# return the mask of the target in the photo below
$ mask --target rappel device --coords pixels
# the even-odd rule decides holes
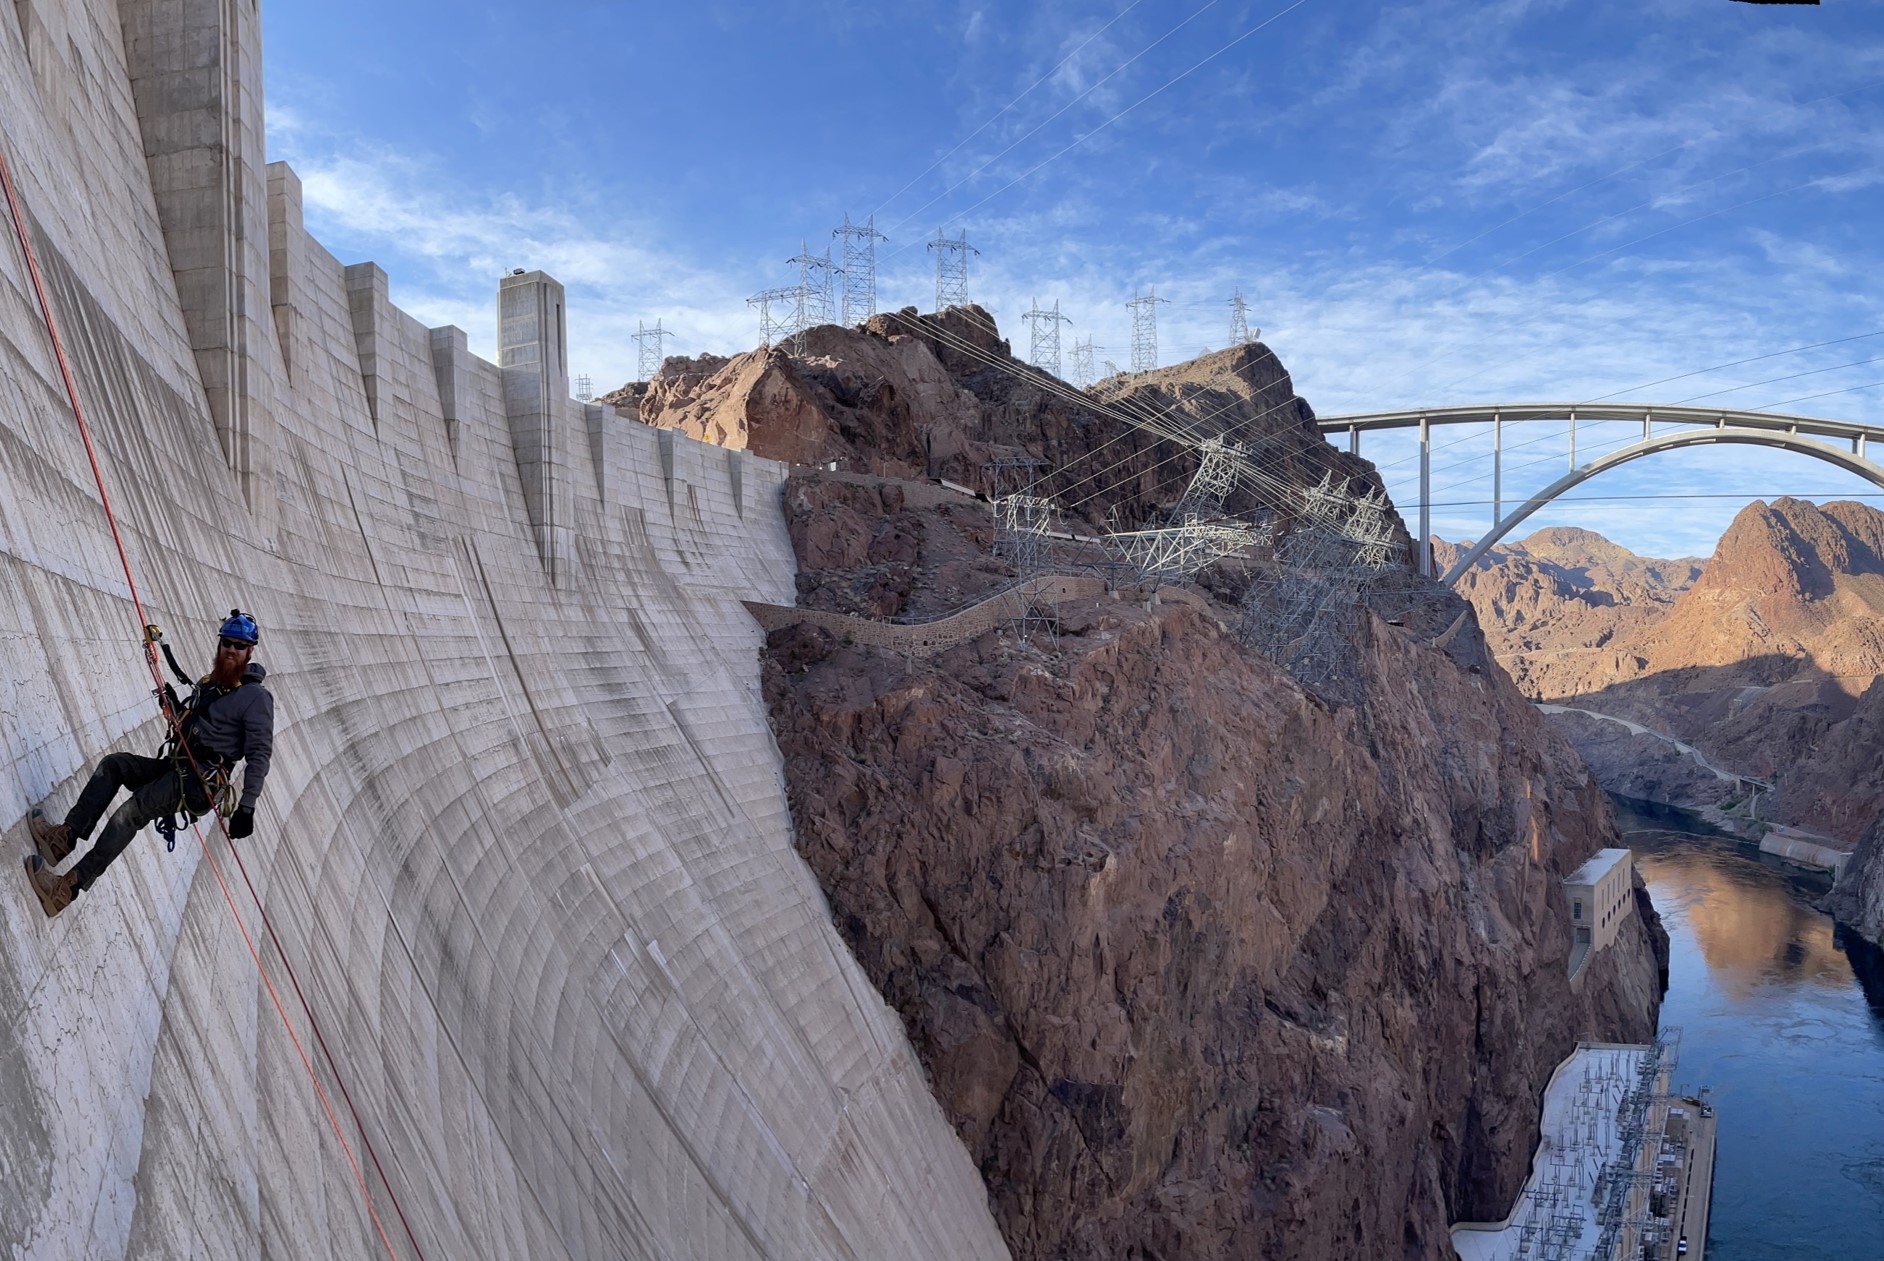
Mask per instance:
[[[144,626],[145,649],[154,656],[158,647],[175,678],[191,690],[188,702],[180,701],[174,688],[167,681],[153,691],[165,721],[166,737],[156,756],[170,758],[176,770],[179,797],[176,808],[154,820],[157,832],[165,839],[167,852],[174,852],[180,817],[184,825],[197,816],[187,807],[187,785],[193,780],[201,783],[210,808],[226,818],[234,808],[234,788],[228,764],[217,764],[200,777],[184,745],[184,727],[221,696],[204,696],[201,690],[210,676],[194,681],[176,659],[159,626],[153,623]],[[251,645],[259,641],[258,629],[252,617],[233,609],[220,628],[221,636]]]

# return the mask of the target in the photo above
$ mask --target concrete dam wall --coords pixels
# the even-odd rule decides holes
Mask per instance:
[[[0,1252],[9,1258],[504,1257],[964,1257],[1005,1255],[980,1179],[934,1101],[901,1029],[831,930],[824,900],[793,848],[779,759],[758,690],[759,629],[740,601],[791,604],[794,562],[777,501],[783,467],[645,428],[569,398],[561,286],[537,272],[505,278],[499,292],[500,363],[470,356],[461,330],[427,328],[390,304],[383,271],[343,265],[304,232],[294,173],[263,161],[256,0],[21,0],[0,16],[5,149],[142,597],[188,665],[206,665],[217,618],[234,605],[257,614],[278,715],[274,764],[242,862],[320,1026],[317,1040],[224,840],[181,836],[173,855],[147,833],[65,914],[46,920],[20,874],[31,806],[62,814],[105,752],[154,750],[160,735],[127,586],[17,244],[0,245],[0,752],[12,895],[0,899]]]

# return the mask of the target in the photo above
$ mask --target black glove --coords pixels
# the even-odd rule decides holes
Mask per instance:
[[[228,834],[231,839],[243,839],[250,836],[254,829],[254,812],[252,807],[243,806],[237,809],[229,819]]]

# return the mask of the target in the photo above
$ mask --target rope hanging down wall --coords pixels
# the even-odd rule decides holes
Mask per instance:
[[[82,440],[130,594],[138,635],[155,688],[161,689],[163,682],[155,642],[145,635],[146,616],[71,371],[48,299],[4,152],[0,148],[0,184],[69,403]],[[270,978],[199,824],[192,820],[192,828],[250,956],[345,1155],[375,1232],[387,1255],[397,1261],[397,1256],[375,1209],[363,1173],[301,1041]],[[287,954],[219,814],[211,810],[215,825],[234,860],[288,977],[326,1065],[340,1092],[381,1184],[392,1205],[414,1253],[423,1261],[423,1254],[383,1168]],[[196,774],[201,772],[186,743],[181,743]]]

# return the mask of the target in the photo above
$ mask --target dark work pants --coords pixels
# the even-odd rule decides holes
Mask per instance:
[[[99,839],[71,870],[77,891],[84,891],[106,870],[139,831],[160,817],[178,812],[180,795],[178,771],[171,759],[116,753],[103,758],[65,820],[76,843],[84,840],[121,789],[132,789],[132,797],[114,812]],[[208,811],[208,800],[194,774],[187,776],[193,790],[185,807],[194,816]]]

